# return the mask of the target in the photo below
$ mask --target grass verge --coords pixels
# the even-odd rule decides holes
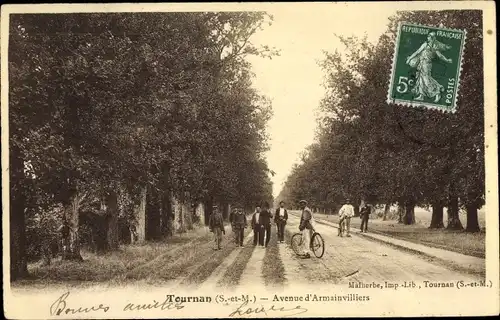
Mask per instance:
[[[65,284],[78,286],[98,282],[120,283],[129,279],[154,278],[155,274],[154,270],[159,266],[163,266],[166,262],[174,262],[178,257],[182,257],[189,253],[188,248],[197,247],[211,239],[204,228],[200,228],[181,235],[177,235],[162,242],[151,242],[141,245],[135,245],[121,246],[119,250],[114,251],[103,254],[96,254],[82,250],[83,262],[55,260],[50,266],[44,266],[39,263],[29,264],[30,280],[14,281],[13,286],[21,286],[26,285],[33,286],[57,284]]]
[[[236,287],[239,283],[241,277],[252,255],[253,251],[255,247],[251,244],[250,240],[240,252],[235,260],[228,268],[225,272],[221,280],[217,281],[217,286],[222,288],[229,287]]]
[[[286,280],[285,275],[285,269],[279,253],[280,248],[277,241],[277,235],[272,237],[269,244],[267,249],[263,260],[262,273],[263,278],[266,286],[280,287],[284,286]]]
[[[443,249],[463,254],[481,258],[485,258],[485,232],[471,233],[463,231],[455,231],[443,229],[430,229],[422,224],[409,225],[399,224],[393,220],[383,221],[379,219],[370,219],[368,226],[368,232],[376,233],[415,243],[437,248]],[[338,216],[334,215],[315,214],[315,218],[332,222],[338,223]],[[359,229],[362,220],[355,216],[351,221],[351,226]]]

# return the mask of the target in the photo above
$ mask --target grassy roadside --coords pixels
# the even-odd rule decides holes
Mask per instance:
[[[189,276],[184,279],[181,283],[181,285],[194,285],[200,284],[210,277],[210,276],[221,263],[230,255],[232,251],[236,249],[236,244],[234,240],[234,235],[231,231],[227,231],[227,233],[222,245],[222,250],[214,251],[212,255],[205,257],[201,264],[198,264],[194,269]],[[249,233],[247,229],[244,236],[245,240]]]
[[[278,244],[277,237],[277,232],[271,239],[266,251],[263,261],[262,272],[263,279],[266,286],[277,287],[283,288],[286,280],[285,277],[285,269],[280,257],[279,250],[283,250],[285,247],[279,247],[285,244]]]
[[[427,245],[428,246],[447,250],[481,258],[485,258],[485,232],[473,233],[469,233],[462,231],[453,231],[444,229],[438,230],[430,229],[424,224],[407,225],[399,224],[393,220],[382,221],[381,219],[369,219],[368,232],[384,235],[419,244]],[[339,219],[337,215],[326,215],[316,213],[314,218],[336,223]],[[361,218],[355,217],[351,221],[351,226],[360,229]]]
[[[217,282],[217,286],[222,288],[235,287],[239,284],[239,281],[250,259],[255,248],[252,244],[253,238],[246,242],[244,248],[240,252],[233,263],[227,268],[224,274],[221,279]]]
[[[173,280],[180,280],[187,283],[200,282],[206,279],[223,259],[227,257],[235,247],[230,230],[224,238],[223,243],[223,250],[213,251],[213,235],[205,228],[197,228],[184,234],[178,235],[161,242],[151,242],[141,245],[135,245],[121,246],[119,250],[100,255],[84,251],[82,253],[84,262],[77,262],[56,260],[49,266],[43,266],[39,263],[29,265],[31,279],[14,282],[13,286],[21,287],[69,285],[78,287],[102,283],[112,285],[119,285],[134,281],[142,281],[157,285]]]

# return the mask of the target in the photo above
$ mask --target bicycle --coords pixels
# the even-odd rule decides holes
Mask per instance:
[[[325,249],[324,245],[324,241],[321,235],[313,229],[312,228],[313,233],[311,237],[310,243],[310,247],[314,254],[317,258],[321,258],[323,256]],[[292,236],[291,241],[291,246],[296,255],[300,255],[300,246],[301,248],[303,242],[302,233],[296,233]]]

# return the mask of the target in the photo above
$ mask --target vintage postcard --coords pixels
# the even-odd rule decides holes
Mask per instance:
[[[86,4],[6,5],[1,8],[1,119],[4,316],[10,319],[266,318],[313,317],[468,316],[495,315],[500,311],[497,130],[496,23],[494,3],[489,1],[413,2]]]

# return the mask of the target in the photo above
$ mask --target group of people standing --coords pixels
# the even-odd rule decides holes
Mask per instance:
[[[284,243],[285,228],[288,220],[288,212],[285,206],[285,202],[281,201],[279,206],[273,215],[266,201],[262,205],[257,204],[251,218],[250,224],[253,231],[253,246],[267,247],[271,238],[271,222],[273,219],[277,227],[278,243]],[[314,229],[313,222],[312,212],[307,206],[307,201],[301,200],[299,204],[302,211],[299,229],[303,235],[304,243],[302,256],[305,258],[310,258],[309,242]],[[229,218],[234,236],[234,240],[239,247],[243,247],[245,230],[248,226],[247,218],[242,207],[236,207],[231,213]],[[351,219],[354,215],[354,208],[349,199],[346,199],[339,212],[339,221],[338,236],[344,236],[351,237],[350,231]],[[215,250],[221,250],[222,234],[225,234],[224,223],[222,215],[215,205],[211,217],[210,215],[209,224],[210,231],[214,233]],[[372,204],[366,203],[361,206],[360,214],[361,222],[361,232],[367,232],[368,221],[372,210]]]
[[[277,208],[274,217],[269,208],[269,205],[266,201],[262,206],[257,204],[251,220],[251,224],[254,236],[253,243],[254,247],[258,245],[262,247],[267,247],[270,241],[271,237],[271,222],[273,218],[275,223],[277,227],[278,239],[279,243],[284,243],[284,232],[285,228],[288,218],[288,213],[284,205],[286,204],[282,201],[279,208]]]
[[[277,227],[278,243],[284,243],[284,238],[285,228],[288,218],[288,213],[283,200],[273,215],[267,202],[262,204],[257,204],[251,218],[250,224],[253,231],[253,246],[267,247],[271,238],[271,223],[273,219]],[[248,226],[247,218],[242,207],[237,207],[230,213],[229,220],[234,236],[234,241],[238,247],[243,247],[244,237],[244,231]],[[222,234],[226,234],[222,215],[215,205],[213,211],[208,223],[210,231],[214,233],[215,250],[221,250]]]

